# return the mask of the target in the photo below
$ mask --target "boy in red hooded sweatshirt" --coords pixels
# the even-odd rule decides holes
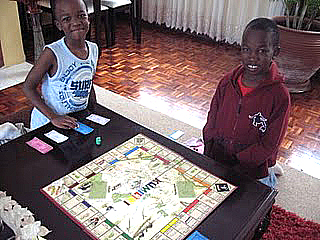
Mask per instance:
[[[204,152],[207,156],[226,163],[237,168],[241,171],[271,187],[275,187],[276,183],[276,178],[272,168],[275,164],[278,151],[287,128],[290,105],[290,96],[287,89],[284,84],[284,77],[279,74],[277,66],[273,59],[280,53],[279,38],[279,32],[277,26],[272,20],[265,18],[258,18],[251,21],[246,27],[242,36],[241,53],[242,64],[229,73],[222,79],[217,88],[208,113],[207,122],[203,130],[203,134],[205,146]]]

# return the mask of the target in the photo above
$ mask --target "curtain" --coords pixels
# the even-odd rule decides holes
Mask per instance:
[[[284,14],[284,8],[282,0],[194,0],[144,0],[142,7],[142,16],[143,20],[153,23],[164,24],[168,27],[178,29],[185,31],[189,29],[193,32],[200,34],[205,34],[217,40],[224,40],[229,43],[239,43],[240,45],[242,33],[247,23],[254,18],[259,17],[270,17]]]

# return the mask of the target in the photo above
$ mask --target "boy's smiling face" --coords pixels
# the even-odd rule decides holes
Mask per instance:
[[[269,68],[273,58],[278,55],[280,50],[278,46],[274,46],[272,40],[272,33],[260,30],[254,30],[249,28],[244,32],[242,40],[241,51],[241,55],[242,63],[244,67],[244,72],[245,78],[250,78],[246,81],[257,81],[265,79],[269,72]]]
[[[89,29],[89,23],[88,16],[85,4],[82,0],[70,0],[66,1],[62,0],[56,4],[55,14],[56,12],[56,24],[59,30],[62,30],[65,34],[66,38],[72,40],[79,40],[77,41],[85,40],[86,35]]]

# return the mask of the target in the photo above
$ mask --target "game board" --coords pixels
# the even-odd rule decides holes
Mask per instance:
[[[118,240],[139,239],[151,239],[176,240],[184,238],[197,226],[228,196],[237,188],[233,185],[203,170],[174,152],[141,134],[134,137],[76,170],[41,189],[44,194],[94,239],[114,239]]]

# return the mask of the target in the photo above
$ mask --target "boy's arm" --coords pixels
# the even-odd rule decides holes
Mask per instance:
[[[208,136],[208,132],[215,127],[216,115],[217,114],[222,93],[221,92],[222,90],[221,83],[220,81],[211,102],[210,107],[207,118],[207,121],[203,129],[203,138],[205,143],[209,140],[210,136]]]
[[[278,150],[283,139],[287,128],[289,115],[290,105],[290,97],[289,94],[285,100],[283,97],[281,102],[275,103],[276,108],[273,113],[268,120],[267,132],[261,139],[257,144],[252,145],[244,150],[236,154],[237,159],[240,161],[240,165],[244,167],[254,168],[262,164],[273,154]]]
[[[46,105],[44,101],[41,97],[37,89],[41,82],[46,72],[48,72],[53,65],[56,60],[54,55],[50,49],[45,48],[41,55],[36,63],[29,72],[23,85],[23,90],[25,94],[31,101],[35,107],[39,110],[56,126],[60,128],[74,128],[77,126],[76,119],[68,116],[57,115],[50,107]]]

